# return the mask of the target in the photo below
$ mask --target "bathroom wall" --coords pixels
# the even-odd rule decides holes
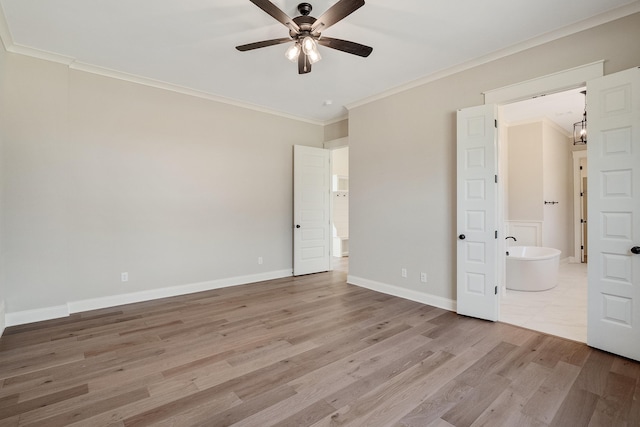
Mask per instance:
[[[572,144],[568,136],[552,122],[543,121],[543,158],[542,162],[543,168],[543,200],[548,201],[554,201],[559,203],[543,205],[543,213],[542,240],[543,246],[556,248],[562,251],[561,259],[574,256],[573,251],[573,205],[572,190],[573,186],[572,169],[572,157],[570,148]]]
[[[542,179],[543,169],[542,141],[543,135],[543,129],[542,122],[533,122],[509,127],[507,134],[509,172],[508,179],[508,220],[531,221],[543,221],[543,183]]]
[[[573,214],[572,187],[572,169],[571,144],[568,135],[553,122],[544,119],[512,126],[507,129],[508,161],[509,165],[507,198],[508,212],[506,218],[509,225],[509,233],[517,238],[519,244],[546,246],[562,250],[562,259],[573,255],[573,235],[572,218]],[[554,204],[545,204],[545,202],[558,202]]]

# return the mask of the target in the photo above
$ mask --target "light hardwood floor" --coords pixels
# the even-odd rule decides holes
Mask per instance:
[[[640,426],[640,364],[590,348],[586,345],[501,323],[486,322],[346,284],[346,272],[339,269],[333,272],[271,281],[72,315],[68,318],[9,328],[0,340],[0,426],[34,425],[51,426],[81,425],[94,426],[227,426],[464,426]]]

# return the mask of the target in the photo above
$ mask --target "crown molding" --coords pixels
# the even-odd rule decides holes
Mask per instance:
[[[544,34],[472,60],[436,72],[418,79],[390,89],[373,96],[345,105],[348,111],[373,102],[435,81],[520,52],[594,27],[640,12],[640,0],[579,22]]]
[[[21,45],[14,42],[1,3],[0,6],[0,40],[7,52],[26,56],[65,65],[70,69],[89,73],[160,89],[234,106],[298,121],[320,126],[329,124],[325,122],[289,114],[257,105],[177,85],[158,80],[131,74],[81,62],[74,58]],[[337,120],[342,120],[346,117]]]
[[[348,111],[352,109],[411,89],[481,65],[560,38],[636,13],[640,11],[640,0],[577,23],[475,59],[431,74],[421,78],[390,89],[375,95],[345,105],[347,114],[338,118],[325,121],[315,120],[289,114],[257,105],[165,82],[80,62],[74,58],[21,45],[14,42],[1,4],[0,5],[0,39],[6,51],[65,65],[72,69],[130,82],[209,100],[234,106],[320,126],[332,124],[348,118]]]
[[[69,66],[70,69],[120,80],[147,86],[195,97],[264,113],[274,115],[285,118],[322,126],[323,122],[289,114],[257,105],[189,88],[145,77],[93,65],[74,60]]]
[[[329,125],[333,124],[346,120],[348,120],[349,117],[348,114],[344,114],[346,115],[342,115],[339,117],[322,122],[324,126],[325,125]]]

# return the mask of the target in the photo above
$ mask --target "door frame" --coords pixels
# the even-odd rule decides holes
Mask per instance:
[[[582,242],[582,225],[580,221],[582,217],[581,210],[581,196],[580,196],[582,185],[580,166],[581,160],[588,158],[586,149],[572,152],[573,160],[573,188],[574,204],[573,202],[574,213],[573,217],[574,221],[574,255],[570,261],[576,263],[582,263],[582,254],[581,250]],[[587,221],[587,229],[589,225]]]
[[[330,188],[332,193],[332,185],[333,159],[333,151],[338,149],[345,148],[349,148],[349,140],[348,136],[326,141],[323,144],[323,148],[329,150],[331,163],[330,170]],[[334,204],[333,197],[330,197],[330,230],[331,235],[330,237],[331,241],[330,248],[331,270],[333,270],[333,259],[336,255],[334,254],[333,247],[333,239],[334,217],[333,213],[334,209]],[[349,157],[350,160],[350,154]]]
[[[499,221],[498,225],[503,227],[500,231],[500,235],[504,235],[504,202],[505,180],[500,177],[508,167],[504,150],[504,129],[501,118],[503,105],[528,99],[538,96],[584,87],[587,81],[604,76],[604,60],[594,62],[507,86],[490,90],[483,92],[484,98],[484,104],[496,104],[498,108],[498,140],[497,145],[498,163],[498,209]],[[499,298],[502,299],[506,292],[506,269],[505,262],[501,262],[499,256],[497,261],[499,287],[502,291]],[[504,253],[507,245],[501,237],[498,241],[498,253]]]

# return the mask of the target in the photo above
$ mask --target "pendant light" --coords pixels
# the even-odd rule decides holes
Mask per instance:
[[[582,121],[574,123],[573,138],[573,145],[583,145],[587,144],[587,122],[586,99],[586,90],[579,92],[585,95],[585,106]]]

